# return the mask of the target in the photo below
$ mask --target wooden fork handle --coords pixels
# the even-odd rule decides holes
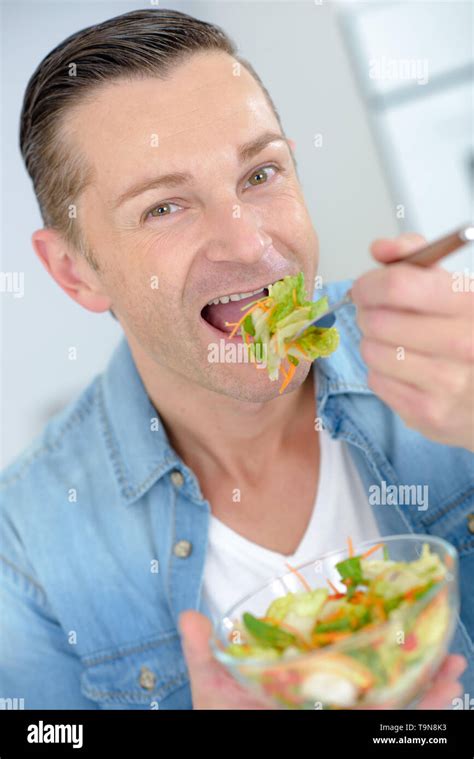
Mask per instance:
[[[431,243],[416,251],[410,255],[396,261],[390,263],[402,262],[411,263],[419,266],[426,267],[437,262],[452,252],[474,239],[474,227],[466,225],[457,230]]]

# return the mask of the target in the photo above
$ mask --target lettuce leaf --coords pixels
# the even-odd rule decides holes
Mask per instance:
[[[245,343],[246,336],[250,334],[249,348],[251,355],[255,356],[255,345],[264,349],[259,354],[266,362],[268,374],[271,380],[278,379],[281,363],[286,359],[289,365],[297,366],[301,360],[312,361],[320,357],[328,357],[339,345],[339,333],[335,327],[327,328],[311,326],[312,322],[329,308],[327,297],[323,297],[316,301],[310,301],[306,299],[304,276],[302,271],[295,276],[288,276],[270,286],[268,295],[251,304],[241,326],[241,333]],[[296,341],[296,333],[307,328]]]

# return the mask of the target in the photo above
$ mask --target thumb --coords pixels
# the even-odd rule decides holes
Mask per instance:
[[[191,678],[197,677],[200,671],[207,671],[210,665],[212,666],[215,662],[209,643],[212,632],[212,624],[208,617],[194,610],[188,610],[180,614],[179,619],[179,626],[182,638],[182,644],[184,653]]]
[[[414,252],[418,249],[426,245],[426,240],[422,235],[415,233],[404,233],[393,239],[385,238],[376,239],[370,246],[370,250],[374,258],[381,263],[389,263],[398,259],[401,259]]]

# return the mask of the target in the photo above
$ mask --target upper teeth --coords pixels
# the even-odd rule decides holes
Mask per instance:
[[[248,297],[254,295],[261,293],[266,288],[261,288],[254,291],[243,293],[239,293],[228,295],[222,296],[218,298],[212,300],[206,305],[211,305],[221,303],[225,304],[231,301],[237,301]],[[271,285],[268,285],[267,288]]]

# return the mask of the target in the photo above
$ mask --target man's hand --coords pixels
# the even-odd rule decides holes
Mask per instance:
[[[221,709],[225,710],[240,709],[254,710],[277,708],[259,698],[238,684],[222,665],[213,658],[209,643],[212,627],[210,620],[198,612],[190,610],[182,613],[179,619],[183,648],[189,672],[193,705],[193,709]],[[443,709],[452,707],[452,699],[460,695],[463,687],[457,680],[467,666],[466,658],[459,655],[451,655],[446,657],[429,690],[418,704],[416,709]]]
[[[361,354],[369,369],[368,383],[375,393],[401,417],[406,424],[434,441],[474,450],[474,293],[454,291],[452,274],[436,265],[426,269],[401,262],[370,271],[356,280],[352,288],[352,298],[357,308],[357,320],[363,335],[360,346]],[[371,244],[371,252],[378,261],[386,263],[411,253],[427,242],[418,234],[404,234],[394,240],[380,239]]]
[[[276,708],[265,702],[240,685],[213,656],[209,644],[212,628],[210,620],[204,615],[195,611],[186,611],[181,614],[179,620],[183,649],[189,671],[192,699],[194,709],[248,710],[267,709]]]
[[[416,707],[418,709],[451,709],[453,706],[453,699],[461,696],[463,691],[462,685],[458,679],[467,667],[467,661],[464,656],[457,654],[453,654],[447,656],[439,670],[436,674],[427,692],[420,701]]]

